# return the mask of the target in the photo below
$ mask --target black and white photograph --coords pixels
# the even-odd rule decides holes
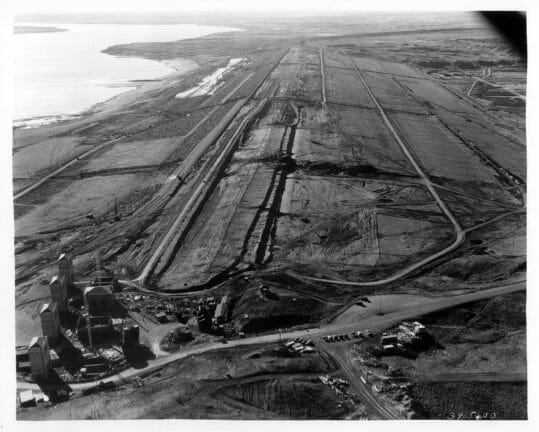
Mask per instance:
[[[533,45],[525,2],[505,2],[505,7],[445,10],[390,8],[364,9],[355,1],[224,1],[22,0],[11,5],[11,22],[2,23],[5,49],[2,84],[9,89],[3,147],[2,217],[4,289],[2,354],[7,372],[2,408],[17,427],[57,420],[72,431],[72,420],[317,420],[327,432],[331,419],[356,430],[371,420],[442,420],[454,426],[470,422],[532,419],[527,366],[533,367],[528,325],[539,305],[528,304],[527,261],[527,225],[538,218],[527,214],[527,172],[536,170],[527,156],[527,71]],[[104,429],[120,428],[121,422],[107,422]],[[286,423],[260,422],[277,429]],[[166,424],[179,431],[182,422]]]

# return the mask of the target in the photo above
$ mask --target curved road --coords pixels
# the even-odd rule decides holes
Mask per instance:
[[[392,275],[386,278],[373,281],[358,282],[342,280],[327,279],[301,275],[291,271],[286,271],[289,275],[298,279],[305,279],[319,282],[342,285],[353,286],[360,286],[364,287],[373,286],[378,286],[390,283],[402,278],[448,253],[452,251],[452,245],[411,265]],[[463,233],[467,233],[481,228],[497,221],[511,215],[525,212],[525,209],[517,209],[497,216],[493,218],[463,230]]]
[[[404,320],[464,304],[500,295],[526,290],[526,279],[481,291],[457,296],[440,298],[429,303],[409,308],[382,316],[372,316],[354,323],[340,324],[330,324],[325,326],[279,333],[270,334],[241,339],[231,340],[226,344],[214,342],[197,345],[176,352],[167,356],[150,361],[146,367],[138,369],[130,368],[120,372],[114,376],[101,380],[105,382],[119,383],[127,381],[136,376],[152,372],[176,361],[190,356],[222,349],[228,349],[234,347],[276,342],[297,337],[321,338],[329,334],[350,333],[355,330],[369,328],[374,333],[380,333],[386,329],[394,326]],[[69,384],[72,390],[78,391],[95,386],[95,382]],[[16,387],[20,390],[27,389],[40,389],[36,383],[18,382]],[[341,344],[350,344],[356,341],[348,341]]]
[[[297,278],[301,278],[320,282],[343,285],[358,286],[377,286],[387,284],[398,280],[408,275],[418,269],[442,257],[455,250],[463,244],[466,237],[466,233],[484,226],[498,220],[511,214],[522,212],[522,209],[515,210],[498,216],[490,220],[469,228],[463,229],[458,221],[440,197],[437,192],[434,185],[419,165],[404,142],[399,135],[371,90],[365,79],[356,65],[346,52],[341,51],[349,60],[353,67],[380,113],[386,125],[408,159],[418,174],[421,178],[421,182],[425,185],[440,208],[449,220],[455,229],[456,235],[456,239],[452,244],[441,250],[403,269],[389,277],[375,281],[359,282],[325,279],[299,275],[289,271],[289,274]],[[320,48],[321,67],[323,68],[322,49]]]
[[[464,230],[459,222],[436,191],[436,185],[429,178],[417,162],[389,119],[357,66],[346,52],[342,51],[351,64],[378,110],[385,124],[420,177],[420,181],[428,190],[442,211],[449,220],[455,229],[456,237],[453,243],[441,250],[401,270],[389,277],[375,281],[357,282],[316,278],[289,273],[294,277],[307,279],[319,282],[356,286],[378,286],[394,282],[412,273],[422,267],[433,262],[455,250],[463,244],[466,237],[466,233],[484,226],[509,215],[524,211],[520,209],[499,215],[490,220]],[[126,285],[146,291],[154,292],[143,288],[145,280],[159,259],[164,248],[173,236],[180,221],[184,219],[184,214],[189,205],[177,217],[175,222],[139,276],[132,281],[121,281]],[[322,83],[322,104],[327,105],[325,86],[325,78],[323,52],[323,46],[319,48]],[[243,122],[239,129],[241,130]]]

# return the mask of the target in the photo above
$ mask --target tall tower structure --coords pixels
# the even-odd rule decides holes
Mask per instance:
[[[54,276],[49,284],[50,292],[51,302],[56,303],[59,311],[67,310],[67,289],[64,276]]]
[[[47,336],[51,344],[57,341],[59,336],[59,331],[60,325],[58,308],[56,303],[45,303],[40,312],[40,316],[42,331],[43,336]]]
[[[47,336],[33,337],[28,346],[28,350],[30,363],[31,375],[34,380],[48,379],[50,371],[50,356],[49,345]]]
[[[74,275],[73,264],[70,256],[66,254],[61,254],[57,260],[58,264],[58,273],[59,277],[63,277],[65,281],[66,288],[74,288]]]

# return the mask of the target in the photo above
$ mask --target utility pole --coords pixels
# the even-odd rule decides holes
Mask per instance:
[[[114,213],[115,211],[114,221],[120,221],[120,217],[118,211],[117,198],[114,198]]]
[[[90,347],[93,347],[93,343],[92,339],[91,328],[90,318],[88,314],[86,317],[86,321],[88,336],[89,343]],[[88,310],[87,313],[89,313]]]

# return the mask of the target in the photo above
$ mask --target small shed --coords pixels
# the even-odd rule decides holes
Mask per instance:
[[[35,404],[35,399],[32,390],[27,390],[25,391],[21,391],[19,394],[19,402],[21,407],[29,406]]]
[[[387,335],[383,335],[381,338],[381,343],[385,345],[389,344],[393,344],[397,342],[397,336],[394,334],[391,334]]]

